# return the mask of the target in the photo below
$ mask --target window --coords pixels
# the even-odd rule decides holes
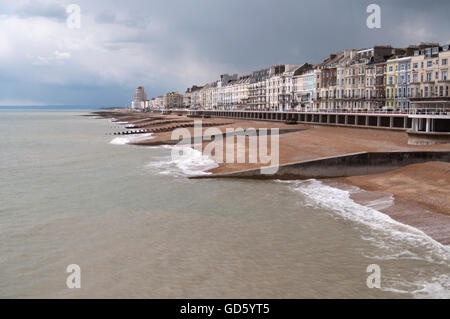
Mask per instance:
[[[430,82],[432,81],[432,74],[433,73],[429,72],[427,74],[427,81]]]
[[[418,74],[416,73],[414,74],[413,75],[413,82],[416,83],[418,82]]]
[[[393,78],[391,75],[389,78],[389,84],[392,85],[393,83]]]
[[[446,59],[442,59],[442,65],[447,65],[448,61],[447,57]]]
[[[413,66],[414,69],[417,69],[418,67],[418,63],[414,63]]]
[[[427,61],[427,67],[431,67],[433,63],[432,61]]]
[[[446,81],[448,78],[448,71],[442,71],[442,77],[441,77],[443,81]]]
[[[389,72],[392,72],[393,71],[393,67],[391,66],[389,66]]]
[[[425,97],[428,97],[428,87],[425,87]]]

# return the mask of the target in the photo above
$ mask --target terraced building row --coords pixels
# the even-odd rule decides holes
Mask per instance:
[[[448,69],[450,54],[449,45],[440,45],[436,43],[423,43],[405,48],[396,48],[389,46],[377,46],[360,50],[352,49],[330,54],[323,62],[314,65],[307,63],[295,65],[277,65],[258,70],[243,76],[224,74],[214,81],[200,86],[194,85],[184,93],[172,92],[149,100],[133,101],[133,107],[137,105],[144,109],[176,109],[185,108],[203,110],[250,110],[273,111],[392,111],[405,112],[411,110],[412,104],[424,108],[449,108],[450,103]],[[137,92],[134,98],[145,96]]]

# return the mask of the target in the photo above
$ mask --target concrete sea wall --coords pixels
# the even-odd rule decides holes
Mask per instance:
[[[280,165],[276,173],[272,174],[263,174],[261,169],[253,169],[223,174],[218,174],[195,176],[190,178],[230,178],[275,179],[293,179],[326,178],[352,176],[380,173],[400,168],[407,165],[435,161],[450,162],[450,152],[362,152],[360,153],[348,154],[340,156],[321,158],[314,160],[286,164]]]

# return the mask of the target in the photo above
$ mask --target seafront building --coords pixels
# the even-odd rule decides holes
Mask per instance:
[[[256,71],[252,73],[249,87],[248,100],[248,109],[253,110],[267,110],[267,106],[266,101],[267,98],[266,93],[267,85],[266,80],[273,76],[275,76],[282,71],[276,67],[269,67]]]
[[[434,43],[434,45],[416,50],[411,58],[411,74],[412,78],[411,85],[411,95],[410,99],[411,107],[411,113],[413,118],[412,129],[417,132],[436,132],[449,131],[448,112],[450,108],[450,97],[449,92],[450,80],[448,76],[450,55],[450,45],[440,46]]]
[[[314,89],[314,73],[312,64],[305,63],[294,71],[292,75],[293,96],[294,100],[294,104],[295,110],[300,111],[311,110],[312,106],[313,93]]]
[[[184,94],[173,92],[147,100],[143,86],[136,88],[132,103],[132,109],[160,110],[165,109],[186,109],[204,111],[211,111],[215,114],[230,114],[244,117],[283,120],[287,115],[278,115],[272,112],[310,112],[310,114],[298,115],[298,119],[348,125],[360,125],[409,129],[410,134],[450,131],[450,105],[448,68],[450,56],[449,44],[441,46],[437,43],[422,43],[406,48],[397,48],[387,45],[380,45],[359,50],[349,49],[331,54],[319,64],[280,64],[267,67],[242,76],[235,74],[221,74],[218,80],[199,86],[195,85],[187,89]],[[379,114],[387,112],[395,114],[387,120]],[[319,112],[330,114],[323,117]],[[258,116],[258,112],[268,112]],[[369,115],[356,115],[365,112]]]
[[[163,108],[166,109],[175,109],[182,108],[183,106],[183,97],[180,93],[176,92],[168,92],[170,93],[166,93],[163,97]]]
[[[419,96],[422,100],[434,97],[445,97],[448,90],[448,45],[440,46],[436,43],[421,43],[420,45],[403,48],[396,48],[386,45],[359,50],[351,49],[331,54],[321,63],[314,65],[306,63],[298,65],[292,64],[275,65],[255,71],[248,75],[222,74],[218,80],[199,86],[195,85],[187,89],[184,94],[172,92],[163,96],[146,100],[146,94],[142,86],[136,89],[132,103],[132,108],[159,109],[170,109],[179,108],[205,110],[248,110],[271,111],[335,111],[339,110],[356,111],[390,111],[407,112],[411,110],[413,99],[417,106]]]
[[[134,109],[141,109],[145,108],[147,98],[146,95],[144,88],[142,86],[138,86],[135,90],[133,98],[131,104],[131,108]]]
[[[147,111],[148,110],[159,110],[163,108],[163,96],[159,96],[157,97],[156,97],[146,101],[145,103]]]

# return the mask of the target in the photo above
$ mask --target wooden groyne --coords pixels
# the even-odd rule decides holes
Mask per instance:
[[[151,125],[147,125],[142,127],[157,126],[162,126],[155,128],[150,128],[136,129],[125,131],[112,133],[112,135],[126,135],[131,134],[154,133],[158,133],[169,132],[181,128],[191,128],[195,126],[194,122],[188,121],[167,121],[160,123],[155,123]],[[219,126],[228,125],[231,123],[203,123],[201,127],[206,127]],[[166,126],[164,125],[174,124],[176,125]],[[135,128],[140,128],[140,126],[136,126]]]

